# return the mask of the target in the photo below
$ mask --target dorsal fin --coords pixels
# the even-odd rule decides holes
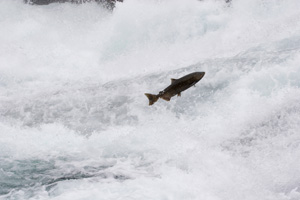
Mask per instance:
[[[171,84],[173,84],[176,80],[177,82],[177,79],[171,78]]]

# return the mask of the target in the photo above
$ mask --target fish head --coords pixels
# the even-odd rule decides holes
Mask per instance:
[[[198,81],[202,79],[205,74],[205,72],[195,72],[194,75],[194,80],[195,78],[197,82]]]

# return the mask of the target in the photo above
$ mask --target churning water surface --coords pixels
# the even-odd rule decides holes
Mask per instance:
[[[300,199],[300,21],[300,0],[234,0],[228,5],[224,1],[168,0],[127,0],[123,3],[117,3],[115,10],[111,13],[104,10],[94,3],[80,5],[68,4],[52,4],[45,6],[33,6],[24,4],[21,0],[0,0],[0,199],[106,199],[200,200],[296,200]],[[206,75],[196,86],[182,93],[181,97],[175,97],[169,102],[161,100],[149,107],[145,93],[157,93],[171,83],[170,78],[177,78],[195,71],[205,71]]]

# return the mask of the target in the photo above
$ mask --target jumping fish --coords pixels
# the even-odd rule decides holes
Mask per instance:
[[[190,74],[189,74],[178,79],[171,79],[171,85],[166,88],[162,91],[160,91],[158,95],[157,95],[146,93],[144,94],[148,97],[149,101],[149,105],[153,105],[159,98],[161,98],[167,101],[170,101],[171,97],[175,96],[176,95],[181,96],[181,92],[182,92],[194,85],[200,80],[202,79],[205,74],[205,72],[195,72]]]

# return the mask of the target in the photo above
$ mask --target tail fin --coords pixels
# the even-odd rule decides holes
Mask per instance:
[[[158,95],[148,94],[150,93],[146,93],[144,94],[148,97],[149,101],[149,105],[153,105],[158,99],[159,98]]]

